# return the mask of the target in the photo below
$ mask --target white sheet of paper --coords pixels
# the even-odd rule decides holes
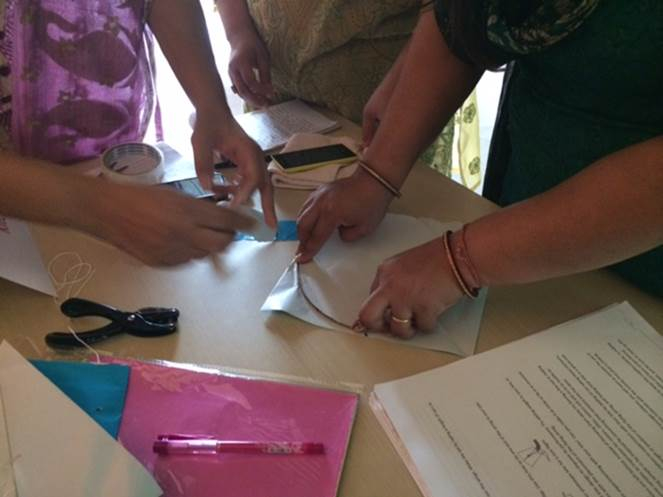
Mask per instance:
[[[14,219],[0,217],[0,278],[4,278],[27,287],[52,296],[57,295],[38,248],[33,238],[27,223]]]
[[[516,497],[548,496],[563,497],[626,497],[663,496],[663,339],[628,303],[623,303],[473,357],[402,380],[376,385],[371,401],[376,413],[427,497],[463,497],[467,496]]]
[[[71,497],[109,497],[126,496],[157,497],[163,493],[148,471],[125,449],[28,362],[4,340],[0,346],[0,386],[3,398],[17,490],[20,497],[66,496]]]
[[[387,214],[378,229],[368,237],[352,243],[345,243],[335,234],[311,263],[300,266],[302,287],[311,301],[327,315],[344,324],[352,325],[358,316],[361,305],[369,294],[370,287],[379,264],[391,256],[440,236],[447,230],[458,228],[458,223],[443,223],[430,219],[421,219],[395,214]],[[381,334],[371,334],[370,336],[411,346],[443,351],[463,356],[471,355],[474,351],[485,303],[486,292],[482,291],[480,297],[473,301],[464,299],[443,314],[439,321],[437,330],[430,334],[419,334],[407,341]],[[289,266],[281,277],[263,306],[262,310],[283,311],[317,326],[354,333],[348,329],[340,326],[327,319],[308,304],[297,288],[294,266]]]

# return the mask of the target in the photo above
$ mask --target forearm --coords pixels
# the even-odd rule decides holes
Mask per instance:
[[[149,19],[149,24],[180,83],[196,108],[213,106],[217,106],[230,114],[227,105],[222,82],[217,70],[207,31],[204,16],[198,0],[154,0]]]
[[[247,5],[245,0],[216,0],[216,5],[220,15],[225,30],[226,36],[232,46],[235,38],[247,31],[255,32],[255,28]]]
[[[67,170],[63,167],[37,160],[23,157],[12,152],[0,151],[0,214],[35,222],[73,227],[83,229],[93,222],[89,219],[92,206],[88,201],[90,192],[98,181]]]
[[[381,84],[392,97],[396,87],[400,79],[407,56],[410,45],[409,40],[399,54],[396,60],[383,80]]]
[[[440,32],[432,11],[423,14],[408,47],[399,78],[388,105],[385,115],[365,156],[366,161],[394,184],[400,186],[404,181],[410,169],[424,148],[428,146],[469,94],[483,72],[466,64],[452,54]]]
[[[498,285],[530,282],[599,268],[636,255],[663,243],[663,136],[628,148],[606,157],[549,191],[483,218],[467,227],[467,246],[469,254],[476,267],[483,285]]]

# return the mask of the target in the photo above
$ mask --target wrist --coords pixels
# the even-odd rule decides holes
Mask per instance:
[[[451,252],[461,277],[471,291],[478,290],[487,285],[474,264],[467,246],[467,225],[464,225],[463,228],[452,233],[449,237],[449,244]]]
[[[235,122],[230,109],[225,99],[221,99],[213,95],[212,95],[199,102],[194,103],[194,106],[196,114],[196,123],[200,117],[204,120],[204,116],[209,116],[209,119],[216,123],[216,126],[227,127],[231,126]]]
[[[451,239],[452,231],[446,231],[442,237],[443,246],[448,265],[455,280],[458,288],[464,295],[472,299],[476,299],[478,297],[480,288],[472,285],[462,276],[460,271],[455,252],[451,245]]]
[[[187,92],[191,102],[196,110],[197,114],[213,112],[227,114],[231,114],[226,100],[225,91],[221,80],[216,73],[215,77],[192,88]]]
[[[255,44],[255,40],[260,38],[255,28],[251,22],[247,23],[243,23],[233,28],[226,31],[226,38],[230,45],[231,49],[234,49],[239,46],[246,43]]]
[[[362,158],[357,161],[358,165],[358,170],[378,184],[392,196],[396,198],[401,198],[401,193],[399,188],[400,184],[395,183],[379,169]]]
[[[362,190],[372,197],[379,197],[385,204],[389,204],[395,197],[391,191],[369,174],[366,170],[359,166],[352,177],[355,182],[360,185]]]
[[[381,138],[378,131],[371,145],[364,150],[362,156],[362,160],[369,165],[386,180],[397,189],[400,189],[404,183],[414,162],[408,160],[404,157],[399,157],[394,150],[384,146],[384,143],[378,143]]]

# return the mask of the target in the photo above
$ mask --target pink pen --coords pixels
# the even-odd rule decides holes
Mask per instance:
[[[153,445],[153,452],[162,455],[209,455],[225,453],[259,454],[282,455],[299,455],[324,454],[324,444],[314,442],[296,442],[274,441],[265,442],[255,441],[242,441],[220,440],[204,435],[191,435],[174,434],[170,435],[159,435]]]

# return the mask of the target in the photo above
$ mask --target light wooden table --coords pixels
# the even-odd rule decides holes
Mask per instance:
[[[331,384],[346,383],[363,385],[363,392],[339,494],[345,497],[403,497],[420,495],[415,484],[368,407],[367,396],[373,384],[403,377],[447,364],[458,359],[453,355],[403,346],[399,344],[318,329],[285,315],[260,313],[259,308],[288,262],[287,258],[276,259],[266,250],[248,254],[232,250],[214,265],[207,261],[193,263],[176,269],[158,270],[144,267],[107,245],[67,230],[39,227],[34,230],[46,261],[62,251],[74,251],[95,267],[95,273],[81,296],[126,309],[133,309],[148,305],[177,306],[182,312],[179,333],[153,340],[122,336],[101,344],[99,349],[121,356],[164,359],[271,372],[310,378]],[[490,290],[478,344],[478,351],[484,351],[617,302],[628,300],[658,331],[663,331],[663,302],[640,291],[607,271],[595,272],[536,284]],[[66,322],[53,299],[0,279],[0,338],[7,338],[24,353],[36,357],[47,350],[42,337],[49,331],[65,329]],[[402,199],[392,203],[393,212],[436,218],[443,221],[470,221],[496,209],[495,205],[423,167],[416,167],[404,187]],[[276,196],[280,218],[294,219],[298,207],[307,195],[303,192],[279,191]],[[357,128],[345,123],[345,134],[358,134]]]

